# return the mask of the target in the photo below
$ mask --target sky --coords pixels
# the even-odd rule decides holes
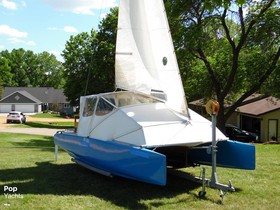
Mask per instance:
[[[26,50],[30,50],[35,53],[39,53],[46,51],[55,55],[59,61],[64,61],[60,54],[61,54],[65,47],[66,42],[69,40],[71,35],[76,35],[82,32],[89,32],[93,29],[97,30],[99,22],[103,19],[112,7],[118,6],[118,0],[0,0],[0,51],[7,50],[10,52],[14,49],[22,48]]]

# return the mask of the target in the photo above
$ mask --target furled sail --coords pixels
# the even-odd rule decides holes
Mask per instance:
[[[115,71],[116,87],[122,89],[141,92],[148,94],[156,93],[158,95],[164,95],[168,105],[173,109],[181,113],[187,114],[187,105],[174,49],[170,32],[163,2],[162,0],[122,0],[119,7],[118,28],[116,50],[116,58]]]

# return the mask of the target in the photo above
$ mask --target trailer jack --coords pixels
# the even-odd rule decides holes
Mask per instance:
[[[235,191],[234,187],[233,187],[231,182],[229,179],[229,184],[227,185],[222,184],[218,182],[216,168],[216,160],[217,150],[216,129],[216,117],[218,113],[219,109],[219,105],[218,102],[210,100],[206,105],[206,109],[207,113],[211,115],[212,121],[212,145],[207,148],[207,152],[211,152],[212,156],[212,170],[211,179],[207,179],[205,175],[206,173],[206,169],[202,167],[201,177],[195,177],[195,181],[202,183],[202,189],[199,193],[199,197],[204,197],[206,194],[206,186],[211,188],[218,189],[220,192],[220,196],[223,202],[224,197],[226,193],[230,191],[231,192]]]

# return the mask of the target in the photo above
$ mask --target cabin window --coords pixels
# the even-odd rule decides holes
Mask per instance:
[[[92,116],[94,112],[95,107],[97,100],[97,98],[86,98],[85,104],[83,112],[83,116],[85,117]]]
[[[114,110],[116,108],[111,104],[107,102],[107,101],[102,98],[99,98],[99,99],[95,113],[98,116],[102,116],[107,114]]]
[[[107,95],[103,97],[106,101],[108,101],[115,106],[116,106],[115,101],[115,95],[111,94],[113,95]]]
[[[118,105],[120,107],[132,105],[143,104],[153,103],[157,103],[160,102],[160,101],[150,97],[138,94],[128,92],[121,94],[117,95]]]

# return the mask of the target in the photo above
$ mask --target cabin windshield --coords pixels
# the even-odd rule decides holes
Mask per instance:
[[[114,92],[116,93],[112,93],[101,96],[107,101],[113,105],[117,107],[132,106],[130,105],[145,104],[157,103],[161,102],[161,103],[163,102],[153,97],[132,92]]]
[[[114,93],[109,93],[94,95],[83,97],[83,101],[81,104],[83,108],[82,107],[81,113],[83,117],[87,117],[92,116],[95,112],[95,115],[100,116],[105,115],[109,113],[119,107],[131,106],[141,104],[162,103],[164,102],[153,97],[148,96],[133,92],[112,92]]]

